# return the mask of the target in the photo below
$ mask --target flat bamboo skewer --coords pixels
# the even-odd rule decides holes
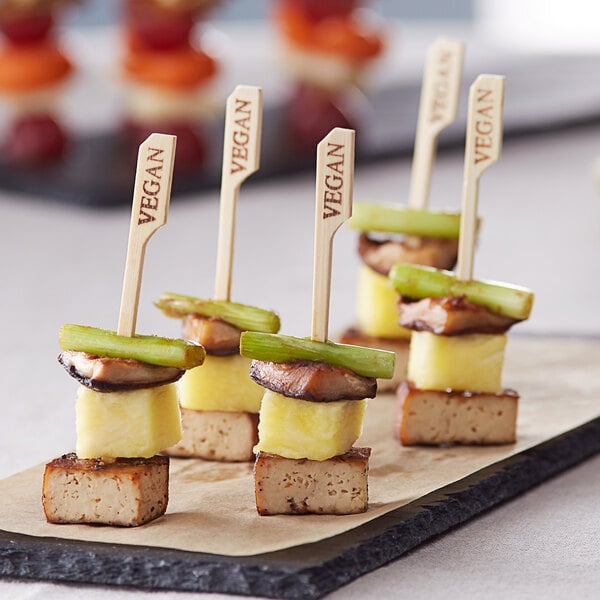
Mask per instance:
[[[226,109],[222,171],[217,257],[214,299],[228,301],[230,297],[234,244],[236,208],[240,185],[259,168],[262,124],[262,88],[253,86],[238,85],[227,100]]]
[[[135,333],[146,244],[155,231],[166,224],[170,200],[176,143],[176,136],[153,133],[140,145],[138,154],[126,261],[117,333],[122,336],[133,337]]]
[[[437,139],[442,130],[449,126],[457,117],[464,56],[464,43],[460,41],[441,37],[430,46],[426,58],[420,99],[411,175],[408,206],[412,209],[423,210],[427,209],[432,169],[437,147]]]
[[[458,280],[465,281],[472,280],[474,252],[477,229],[477,213],[479,178],[486,169],[497,161],[501,153],[503,129],[503,112],[505,77],[497,75],[479,75],[470,88],[467,120],[465,154],[460,233],[456,274]]]
[[[317,146],[315,232],[311,340],[322,342],[327,341],[329,316],[333,236],[339,228],[352,214],[354,167],[355,131],[350,129],[334,128]]]

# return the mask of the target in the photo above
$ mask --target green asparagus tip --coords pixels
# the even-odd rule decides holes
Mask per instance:
[[[116,332],[93,327],[71,324],[64,324],[59,331],[59,344],[62,349],[84,352],[98,356],[117,358],[133,359],[153,365],[174,367],[181,369],[188,369],[201,365],[204,361],[206,353],[204,347],[195,343],[180,339],[172,339],[155,336],[139,335],[132,337],[118,335]]]
[[[458,239],[460,231],[460,213],[437,212],[422,210],[416,210],[388,204],[377,204],[356,202],[353,207],[353,214],[347,224],[352,228],[366,232],[377,232],[425,237],[434,237],[448,239]]]
[[[282,363],[298,360],[322,361],[334,365],[346,368],[361,376],[388,379],[393,375],[396,357],[395,353],[371,348],[335,343],[330,341],[324,342],[318,342],[310,339],[281,335],[252,332],[245,332],[241,334],[240,353],[244,356],[263,361]]]
[[[228,301],[203,299],[174,293],[165,293],[154,303],[167,317],[182,318],[190,314],[194,314],[204,317],[217,317],[243,331],[256,331],[268,333],[277,333],[280,328],[280,318],[275,312],[256,307]]]
[[[400,295],[410,298],[417,299],[432,297],[464,296],[468,300],[485,307],[493,313],[520,320],[529,318],[534,302],[534,293],[526,288],[496,281],[482,281],[476,280],[462,281],[458,280],[453,272],[433,269],[434,268],[405,264],[398,264],[391,268],[389,276],[395,288]]]

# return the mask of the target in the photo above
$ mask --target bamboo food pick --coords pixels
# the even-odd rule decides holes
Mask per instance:
[[[432,168],[439,134],[455,120],[457,115],[463,66],[464,42],[441,37],[430,46],[426,59],[420,100],[410,184],[408,205],[411,209],[423,210],[427,208]]]
[[[155,231],[165,224],[167,220],[171,189],[176,142],[176,136],[153,133],[140,145],[136,173],[126,262],[117,334],[122,336],[133,337],[135,333],[140,290],[146,244]]]
[[[319,143],[317,150],[315,230],[312,320],[311,339],[315,341],[326,342],[328,337],[328,329],[333,237],[338,228],[352,215],[355,133],[353,129],[335,128]]]
[[[479,178],[486,169],[497,161],[501,153],[503,124],[503,112],[505,77],[497,75],[480,75],[470,87],[466,135],[461,221],[456,278],[461,281],[468,281],[472,279],[474,250],[477,227],[477,211]]]
[[[218,242],[214,299],[230,301],[230,293],[234,243],[236,207],[239,190],[242,183],[259,168],[262,121],[262,91],[261,87],[239,85],[227,99],[226,108],[220,206]]]

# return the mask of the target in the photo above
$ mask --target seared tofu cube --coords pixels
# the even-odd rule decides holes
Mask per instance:
[[[519,395],[510,389],[497,394],[423,390],[416,389],[404,382],[398,390],[399,410],[396,434],[404,445],[434,445],[455,443],[461,444],[485,445],[514,443],[516,439],[516,426]]]
[[[218,461],[237,462],[250,461],[254,459],[254,447],[258,441],[258,414],[245,412],[212,411],[196,410],[181,408],[182,417],[183,437],[179,443],[162,452],[171,456],[184,457],[192,457]]]
[[[168,503],[168,486],[169,458],[162,456],[147,458],[120,458],[112,462],[105,462],[99,459],[80,459],[72,453],[55,459],[46,465],[44,473],[42,503],[47,520],[52,523],[83,523],[130,527],[142,525],[164,514]]]
[[[255,465],[255,489],[257,509],[260,515],[293,514],[331,514],[340,515],[366,512],[368,504],[368,464],[371,448],[351,448],[347,453],[322,461],[303,459],[289,459],[273,454],[262,452],[258,454]]]

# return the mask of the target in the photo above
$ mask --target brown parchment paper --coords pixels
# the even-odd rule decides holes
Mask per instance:
[[[600,340],[516,338],[509,340],[503,384],[521,392],[517,444],[493,447],[403,448],[392,435],[397,403],[392,395],[382,395],[369,402],[363,435],[357,444],[373,447],[369,476],[369,509],[365,514],[344,516],[281,516],[259,517],[255,510],[251,464],[224,464],[195,460],[171,459],[170,503],[166,515],[142,527],[127,529],[80,525],[54,525],[46,523],[40,502],[43,464],[0,481],[0,529],[35,536],[46,536],[90,541],[163,547],[233,556],[255,555],[328,538],[353,528],[479,470],[600,416]]]

